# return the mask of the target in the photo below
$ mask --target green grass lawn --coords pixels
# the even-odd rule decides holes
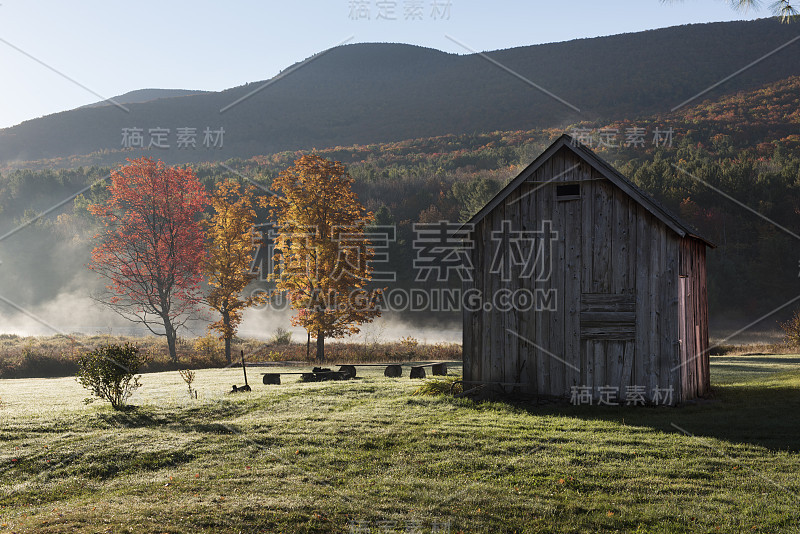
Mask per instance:
[[[116,412],[100,401],[85,405],[86,392],[72,378],[0,380],[0,532],[432,532],[799,532],[800,520],[800,355],[715,357],[711,364],[716,399],[678,408],[657,407],[533,406],[411,395],[420,381],[384,378],[378,370],[351,382],[303,384],[290,377],[280,386],[263,386],[255,370],[250,371],[253,393],[234,396],[224,394],[233,383],[242,384],[241,369],[198,370],[199,399],[190,401],[178,372],[147,374],[128,411]]]

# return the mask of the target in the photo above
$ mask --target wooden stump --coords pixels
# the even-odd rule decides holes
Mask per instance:
[[[355,366],[351,365],[341,365],[338,371],[346,376],[346,379],[351,379],[356,377],[356,370]]]
[[[268,385],[281,385],[280,374],[276,373],[268,373],[263,375],[263,384]]]
[[[423,366],[418,366],[416,367],[411,367],[410,376],[411,379],[418,379],[425,378],[426,374],[425,370]]]
[[[432,367],[432,374],[435,376],[443,376],[447,375],[447,364],[445,363],[440,363],[438,364],[434,364]]]
[[[385,377],[397,378],[402,376],[402,367],[399,365],[388,365],[383,373]]]

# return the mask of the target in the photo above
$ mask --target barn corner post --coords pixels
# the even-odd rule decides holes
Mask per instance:
[[[462,379],[466,382],[476,380],[472,370],[472,365],[475,357],[473,340],[475,331],[473,327],[473,315],[467,311],[470,307],[467,301],[467,297],[473,291],[474,285],[473,281],[477,275],[475,268],[475,253],[474,246],[467,246],[470,270],[469,268],[470,275],[461,278],[462,300],[461,304],[462,312]],[[475,242],[474,228],[469,225],[463,226],[464,232],[461,237],[462,244],[467,244]]]
[[[679,301],[681,322],[679,377],[682,384],[682,400],[688,400],[710,394],[710,366],[708,332],[708,303],[707,299],[706,244],[695,238],[686,237],[681,245],[681,289]]]
[[[712,244],[585,147],[565,135],[560,137],[466,223],[471,238],[472,279],[463,283],[465,295],[471,291],[481,295],[481,306],[463,307],[463,355],[465,380],[524,384],[514,391],[571,398],[578,389],[590,403],[616,404],[637,403],[673,404],[705,394],[708,390],[708,336],[705,249]],[[499,290],[514,293],[527,290],[533,294],[534,306],[527,310],[483,308]],[[514,265],[503,277],[496,267],[497,257],[514,258],[547,259],[548,264]],[[496,239],[507,230],[522,238],[513,250],[506,240]],[[549,247],[543,247],[545,230],[557,236]]]

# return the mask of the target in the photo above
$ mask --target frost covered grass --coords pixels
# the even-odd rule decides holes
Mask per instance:
[[[381,368],[359,368],[359,378],[349,382],[300,383],[295,376],[285,375],[281,386],[262,386],[258,369],[248,369],[251,394],[226,395],[232,384],[243,384],[241,369],[200,369],[195,376],[198,399],[190,399],[184,382],[176,371],[146,374],[128,409],[117,412],[101,401],[83,403],[88,394],[73,378],[0,380],[0,532],[402,532],[409,528],[458,532],[796,532],[800,523],[800,375],[797,355],[712,357],[713,400],[677,408],[539,406],[415,395],[419,380],[383,378]]]

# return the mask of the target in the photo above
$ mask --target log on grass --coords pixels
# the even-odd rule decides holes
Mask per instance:
[[[278,373],[268,373],[263,375],[263,384],[268,385],[281,385],[280,374]]]
[[[447,364],[445,363],[440,363],[438,364],[434,364],[432,367],[432,374],[435,376],[443,376],[447,375]]]
[[[385,368],[384,375],[386,377],[396,378],[402,376],[402,367],[399,365],[390,365]]]

